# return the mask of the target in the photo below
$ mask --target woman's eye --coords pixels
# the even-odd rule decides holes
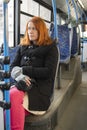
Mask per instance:
[[[32,30],[36,30],[35,26],[34,28],[33,26]]]
[[[30,28],[32,27],[28,27],[28,30],[36,30],[36,28],[34,27]]]

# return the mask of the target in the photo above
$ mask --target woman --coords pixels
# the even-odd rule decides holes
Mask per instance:
[[[11,130],[24,130],[24,124],[26,112],[28,113],[32,113],[36,115],[41,115],[45,113],[49,107],[51,102],[50,99],[52,95],[53,91],[54,82],[56,69],[58,58],[58,53],[56,45],[51,39],[49,36],[46,26],[45,22],[39,17],[34,17],[30,20],[29,20],[26,26],[26,31],[23,39],[21,39],[21,42],[15,58],[11,66],[13,68],[11,72],[11,76],[16,80],[16,85],[12,86],[10,91],[11,109]]]

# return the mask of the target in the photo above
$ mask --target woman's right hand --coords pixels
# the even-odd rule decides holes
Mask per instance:
[[[26,76],[24,81],[25,81],[27,86],[29,87],[31,84],[31,78],[27,76]]]

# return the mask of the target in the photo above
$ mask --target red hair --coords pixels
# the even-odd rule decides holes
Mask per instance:
[[[28,34],[28,24],[29,22],[33,22],[33,23],[35,26],[38,32],[39,36],[39,37],[37,41],[37,45],[40,45],[38,46],[43,45],[47,45],[52,44],[52,41],[48,33],[48,30],[44,21],[44,20],[39,17],[33,17],[32,19],[27,22],[25,34],[23,38],[21,40],[20,44],[23,45],[30,45],[31,44],[30,41]]]

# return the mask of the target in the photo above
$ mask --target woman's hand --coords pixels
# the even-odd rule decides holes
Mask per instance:
[[[27,76],[26,76],[24,81],[25,81],[27,86],[29,87],[31,84],[31,78]]]

